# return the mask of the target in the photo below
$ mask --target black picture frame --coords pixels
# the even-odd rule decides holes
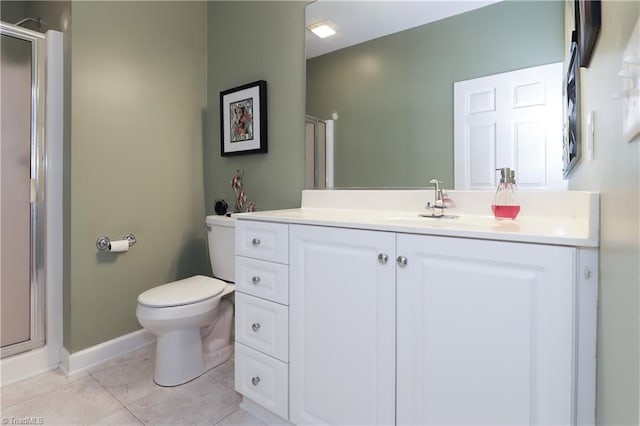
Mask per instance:
[[[576,39],[579,50],[580,62],[581,67],[588,67],[591,60],[596,41],[598,37],[601,24],[601,0],[575,0],[574,6],[575,6],[574,12],[575,20]]]
[[[565,102],[564,107],[565,111],[563,145],[563,177],[566,179],[580,159],[581,152],[580,141],[580,127],[579,123],[580,115],[579,107],[580,103],[579,94],[580,94],[579,79],[580,56],[577,43],[574,40],[571,45],[565,85]]]
[[[260,80],[220,92],[220,130],[221,156],[231,156],[244,154],[263,153],[268,153],[267,98],[267,84],[265,80]]]

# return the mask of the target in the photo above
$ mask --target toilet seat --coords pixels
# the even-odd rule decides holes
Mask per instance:
[[[138,303],[143,306],[156,308],[180,306],[194,304],[214,297],[222,293],[227,284],[223,281],[213,278],[200,275],[195,276],[158,286],[141,293],[138,297]]]

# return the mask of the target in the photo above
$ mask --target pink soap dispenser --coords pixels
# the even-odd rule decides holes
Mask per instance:
[[[493,203],[491,207],[496,219],[515,219],[520,211],[520,205],[515,193],[515,171],[508,168],[495,169],[501,171],[501,178],[495,194]]]

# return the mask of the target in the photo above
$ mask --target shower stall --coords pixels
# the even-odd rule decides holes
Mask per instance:
[[[59,363],[61,342],[62,194],[62,82],[63,78],[62,57],[62,33],[53,30],[44,34],[0,22],[1,52],[0,75],[0,119],[0,327],[2,384],[51,368]]]
[[[322,120],[307,114],[305,121],[305,189],[332,188],[334,185],[334,119]]]

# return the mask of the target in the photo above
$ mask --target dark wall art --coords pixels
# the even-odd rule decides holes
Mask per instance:
[[[221,156],[227,156],[255,153],[267,153],[267,90],[266,81],[261,80],[220,92],[221,145]]]

